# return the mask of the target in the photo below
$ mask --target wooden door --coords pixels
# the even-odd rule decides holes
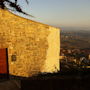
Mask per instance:
[[[7,56],[7,49],[3,48],[5,49],[0,49],[0,74],[8,74],[8,69]]]

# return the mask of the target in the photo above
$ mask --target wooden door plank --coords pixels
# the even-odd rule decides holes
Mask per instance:
[[[4,48],[5,49],[0,49],[0,74],[7,74],[7,61],[6,58],[7,60],[6,53],[6,49]]]

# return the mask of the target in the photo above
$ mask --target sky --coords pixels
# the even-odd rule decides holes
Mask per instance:
[[[19,0],[19,2],[18,2],[24,11],[34,16],[34,18],[30,17],[28,17],[24,15],[19,14],[19,15],[32,20],[46,24],[53,25],[51,26],[59,27],[67,29],[83,29],[90,30],[90,0],[27,0],[31,2],[27,5],[24,0]]]

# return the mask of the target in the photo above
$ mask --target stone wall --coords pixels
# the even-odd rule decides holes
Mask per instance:
[[[33,20],[27,20],[29,19],[22,18],[11,13],[9,11],[3,10],[0,9],[0,48],[8,48],[8,55],[9,69],[9,73],[12,75],[27,77],[32,76],[34,74],[38,74],[40,72],[55,72],[60,69],[59,66],[59,62],[60,44],[60,30],[51,26],[47,25],[32,21]]]

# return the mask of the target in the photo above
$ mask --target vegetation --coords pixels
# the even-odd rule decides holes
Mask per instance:
[[[17,4],[18,0],[12,0],[15,2],[13,2],[10,0],[0,0],[0,7],[1,9],[5,9],[14,11],[14,10],[20,13],[30,16],[33,16],[31,15],[30,15],[25,12],[21,9],[20,5]],[[28,5],[29,1],[27,0],[25,0]],[[10,7],[10,8],[9,9],[9,7]]]

